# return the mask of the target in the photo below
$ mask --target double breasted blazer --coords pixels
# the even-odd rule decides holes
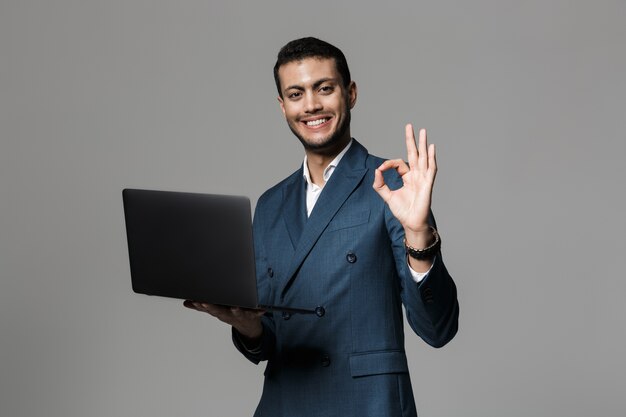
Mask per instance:
[[[306,216],[305,185],[302,168],[263,194],[257,202],[253,224],[259,298],[263,304],[307,308],[324,307],[325,316],[294,314],[267,313],[262,319],[264,330],[260,348],[249,351],[233,330],[233,339],[236,346],[253,363],[267,360],[263,391],[255,416],[288,417],[356,416],[363,417],[417,416],[404,348],[402,304],[410,327],[427,343],[435,347],[443,346],[455,335],[458,325],[458,305],[455,286],[439,253],[430,272],[418,285],[409,272],[403,240],[403,228],[373,188],[374,171],[384,160],[370,155],[356,139],[323,189],[310,217]],[[401,179],[394,170],[385,173],[385,181],[393,189],[401,186]]]

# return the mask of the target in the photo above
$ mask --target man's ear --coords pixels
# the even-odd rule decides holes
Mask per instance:
[[[285,111],[283,99],[279,96],[277,98],[278,101],[283,114],[285,117]]]
[[[355,82],[351,81],[348,87],[348,92],[349,106],[351,110],[355,105],[357,100],[357,87]]]

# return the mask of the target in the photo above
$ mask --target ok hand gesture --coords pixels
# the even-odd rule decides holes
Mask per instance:
[[[427,145],[426,129],[420,129],[418,145],[416,146],[414,133],[412,125],[407,124],[405,128],[406,143],[409,166],[401,159],[387,160],[376,170],[373,187],[388,205],[392,213],[404,227],[407,243],[418,248],[427,246],[432,234],[429,230],[428,219],[430,210],[432,191],[437,170],[434,144]],[[393,191],[386,185],[382,173],[389,169],[395,169],[402,178],[403,186]]]

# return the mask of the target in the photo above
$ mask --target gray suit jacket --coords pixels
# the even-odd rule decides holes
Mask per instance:
[[[287,417],[328,416],[417,416],[404,348],[402,303],[411,328],[431,346],[441,347],[454,337],[458,326],[458,305],[455,286],[439,254],[429,274],[420,284],[414,282],[408,268],[403,241],[404,230],[372,187],[375,169],[384,161],[369,154],[356,140],[341,161],[323,190],[309,218],[305,206],[305,185],[302,168],[263,194],[258,201],[254,218],[254,233],[259,295],[262,304],[310,308],[324,306],[325,316],[269,313],[263,317],[264,331],[260,349],[252,353],[245,348],[235,333],[233,339],[238,349],[254,363],[267,360],[263,393],[255,416]],[[392,189],[401,187],[401,180],[396,172],[385,172],[385,179]]]

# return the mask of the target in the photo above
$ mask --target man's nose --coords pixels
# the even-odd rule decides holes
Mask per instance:
[[[314,113],[320,111],[323,107],[320,100],[318,99],[320,98],[315,94],[310,93],[305,95],[305,112],[310,113]]]

